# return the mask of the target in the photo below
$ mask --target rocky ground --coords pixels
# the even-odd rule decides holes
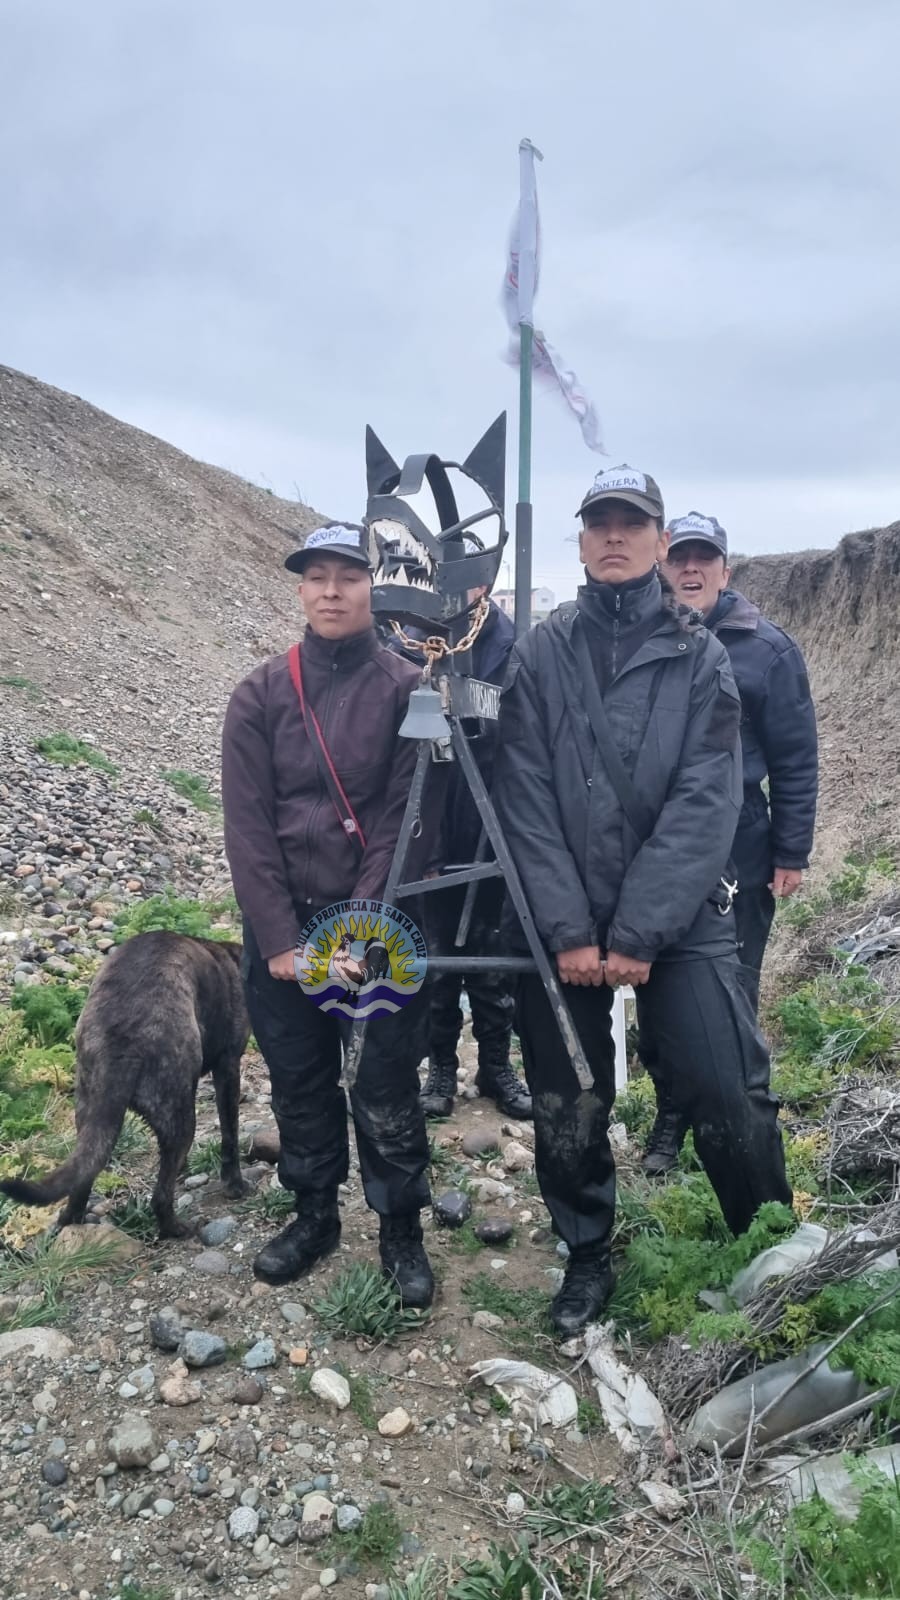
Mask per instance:
[[[551,1291],[562,1267],[533,1186],[530,1124],[504,1124],[488,1101],[462,1098],[453,1121],[437,1127],[434,1195],[467,1189],[477,1221],[491,1220],[494,1243],[480,1244],[471,1223],[455,1230],[427,1216],[427,1245],[441,1285],[432,1315],[388,1344],[330,1334],[315,1308],[352,1262],[377,1260],[377,1226],[362,1197],[355,1167],[342,1195],[343,1242],[338,1252],[302,1282],[275,1290],[253,1280],[250,1258],[278,1223],[262,1215],[278,1188],[268,1164],[250,1161],[247,1174],[255,1193],[244,1202],[224,1201],[218,1180],[198,1171],[180,1185],[179,1210],[198,1224],[196,1240],[142,1244],[126,1233],[111,1235],[123,1260],[67,1277],[63,1315],[55,1328],[0,1335],[0,1592],[12,1599],[70,1593],[86,1600],[106,1600],[130,1580],[136,1592],[188,1600],[219,1588],[226,1593],[303,1598],[335,1583],[340,1593],[380,1600],[385,1573],[377,1558],[346,1551],[367,1510],[380,1503],[394,1511],[401,1530],[398,1570],[409,1569],[427,1549],[445,1558],[464,1557],[516,1526],[528,1496],[572,1474],[603,1480],[616,1466],[609,1437],[572,1427],[555,1431],[498,1410],[468,1378],[472,1362],[523,1348],[523,1330],[514,1313],[491,1310],[505,1291]],[[257,1057],[247,1058],[241,1124],[248,1143],[268,1125],[266,1081]],[[543,1336],[524,1334],[529,1357],[543,1366],[572,1367]],[[201,1141],[217,1132],[211,1095],[201,1088]],[[105,1238],[109,1224],[77,1231],[94,1239]],[[17,1293],[27,1299],[36,1284],[24,1282]],[[466,1050],[463,1082],[475,1069]],[[152,1173],[149,1154],[137,1164]]]

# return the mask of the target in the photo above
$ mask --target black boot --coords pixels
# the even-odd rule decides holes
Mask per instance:
[[[320,1195],[314,1198],[297,1195],[298,1216],[259,1251],[253,1262],[253,1270],[256,1277],[266,1282],[275,1284],[291,1281],[303,1275],[336,1247],[340,1239],[341,1229],[336,1198],[324,1200]]]
[[[679,1155],[689,1125],[682,1114],[674,1108],[661,1091],[657,1088],[657,1114],[647,1142],[641,1164],[643,1172],[650,1178],[661,1177],[677,1166]]]
[[[499,1065],[480,1065],[475,1082],[481,1096],[493,1099],[499,1111],[504,1115],[517,1120],[531,1120],[533,1115],[532,1100],[527,1088],[509,1063],[505,1062]]]
[[[445,1118],[451,1115],[457,1087],[457,1058],[453,1057],[451,1061],[439,1063],[430,1057],[427,1079],[420,1093],[420,1101],[426,1118]]]
[[[381,1218],[379,1244],[380,1257],[385,1274],[393,1280],[403,1306],[424,1309],[431,1304],[434,1293],[434,1280],[431,1268],[423,1243],[423,1233],[418,1212],[405,1215]]]
[[[574,1335],[599,1316],[611,1297],[615,1283],[611,1265],[608,1245],[593,1244],[576,1247],[572,1250],[566,1266],[563,1284],[551,1303],[550,1315],[557,1332],[566,1337]]]

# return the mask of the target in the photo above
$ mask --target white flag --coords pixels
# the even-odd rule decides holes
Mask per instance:
[[[507,269],[502,292],[502,302],[508,325],[513,336],[507,358],[511,365],[518,366],[520,357],[519,327],[524,324],[533,326],[533,309],[539,281],[539,255],[540,231],[534,159],[541,156],[528,139],[520,143],[520,201],[510,235]],[[539,331],[535,330],[533,346],[533,374],[539,381],[556,387],[579,422],[584,440],[590,449],[604,454],[598,415],[572,369],[566,368],[562,358]]]

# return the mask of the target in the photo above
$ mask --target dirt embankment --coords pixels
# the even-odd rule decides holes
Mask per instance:
[[[886,528],[847,535],[833,550],[757,557],[736,562],[732,582],[761,606],[766,614],[796,638],[806,654],[819,718],[821,746],[821,791],[815,874],[829,871],[852,847],[900,838],[900,808],[897,803],[900,768],[900,521]]]

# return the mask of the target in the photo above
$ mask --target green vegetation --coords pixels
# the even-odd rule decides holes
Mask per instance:
[[[876,845],[869,849],[850,853],[845,859],[839,872],[830,879],[822,889],[810,895],[802,894],[778,905],[779,921],[803,933],[820,918],[833,911],[859,903],[867,896],[879,879],[889,880],[896,875],[897,863],[894,846],[888,845]]]
[[[35,740],[34,749],[48,760],[64,766],[86,764],[112,775],[117,774],[118,769],[95,747],[64,733],[58,733]]]
[[[180,769],[170,769],[162,773],[163,778],[170,784],[181,797],[189,801],[199,810],[209,813],[216,812],[219,808],[218,802],[210,792],[208,779]]]
[[[461,1287],[462,1295],[472,1310],[486,1310],[503,1318],[506,1325],[501,1333],[510,1348],[525,1354],[534,1353],[536,1342],[551,1338],[553,1330],[549,1318],[549,1293],[536,1287],[519,1290],[511,1289],[486,1272],[464,1281]]]
[[[53,982],[17,989],[12,996],[12,1008],[21,1013],[26,1036],[43,1047],[72,1042],[75,1027],[88,993],[87,989],[66,983]]]
[[[383,1570],[390,1570],[400,1554],[403,1532],[394,1509],[390,1504],[376,1501],[368,1507],[359,1526],[345,1533],[334,1533],[330,1543],[335,1552],[356,1561],[365,1562],[376,1566]]]
[[[149,897],[119,912],[115,919],[114,940],[118,944],[139,933],[162,931],[171,931],[197,938],[225,940],[233,939],[236,935],[232,930],[213,928],[213,920],[230,911],[230,906],[225,902],[203,902],[178,896],[169,888],[163,894]]]
[[[756,1570],[766,1582],[764,1596],[786,1596],[793,1600],[811,1600],[815,1597],[851,1597],[855,1600],[891,1600],[900,1595],[900,1481],[889,1479],[847,1457],[848,1468],[863,1489],[858,1515],[852,1523],[841,1519],[819,1496],[791,1510],[779,1547],[751,1536],[746,1547]]]
[[[773,1073],[773,1087],[780,1098],[793,1107],[807,1107],[832,1094],[839,1075],[864,1069],[879,1070],[895,1062],[900,1054],[900,1015],[895,1007],[886,1006],[881,990],[864,967],[851,964],[834,974],[822,975],[776,1003],[771,1020],[778,1036]]]
[[[116,1256],[116,1243],[92,1238],[92,1229],[86,1229],[84,1242],[64,1253],[54,1250],[54,1240],[42,1240],[25,1255],[0,1255],[0,1298],[26,1293],[25,1306],[11,1318],[0,1324],[0,1332],[19,1326],[47,1325],[59,1320],[62,1313],[61,1297],[63,1289],[69,1279],[89,1270],[108,1268]]]
[[[24,691],[33,697],[39,696],[41,691],[38,685],[26,677],[16,674],[0,676],[0,687],[14,688]]]
[[[214,1137],[196,1144],[190,1150],[187,1161],[187,1170],[192,1175],[205,1173],[218,1178],[221,1168],[222,1152],[221,1139]]]
[[[399,1334],[421,1326],[424,1315],[415,1310],[403,1308],[393,1285],[372,1265],[358,1262],[337,1277],[313,1307],[318,1317],[329,1331],[346,1336],[363,1336],[382,1341],[391,1341]]]
[[[158,815],[148,808],[142,807],[134,815],[134,823],[139,826],[147,826],[156,834],[164,833],[164,827]]]

